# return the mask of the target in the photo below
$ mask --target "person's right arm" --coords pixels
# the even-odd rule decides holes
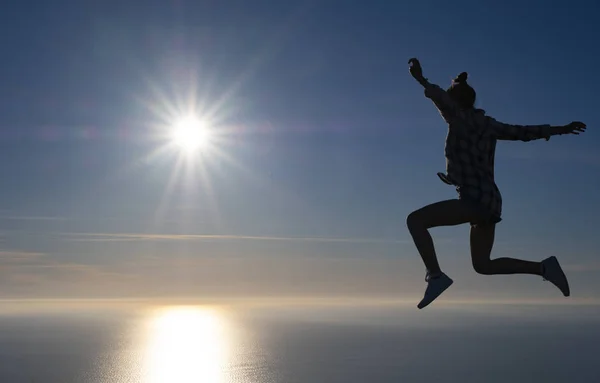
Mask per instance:
[[[415,58],[409,60],[410,72],[415,79],[425,90],[425,96],[432,101],[442,117],[447,123],[451,123],[455,118],[461,114],[461,109],[453,99],[449,96],[447,92],[437,85],[429,82],[423,75],[420,62]]]

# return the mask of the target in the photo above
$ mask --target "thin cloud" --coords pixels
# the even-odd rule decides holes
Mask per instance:
[[[18,251],[4,250],[0,250],[0,265],[20,263],[18,264],[25,263],[36,262],[46,254],[38,252]]]
[[[15,215],[0,215],[0,220],[5,220],[28,221],[65,221],[69,219],[67,217],[55,216],[35,216]]]
[[[0,251],[0,297],[19,297],[89,295],[100,295],[106,292],[114,294],[116,290],[125,291],[138,276],[113,268],[108,265],[98,265],[63,261],[48,254],[20,251]]]
[[[124,241],[177,241],[210,240],[228,240],[273,241],[327,243],[384,244],[401,244],[410,243],[413,241],[405,239],[365,238],[331,237],[299,237],[277,236],[225,235],[195,234],[155,234],[133,233],[61,233],[68,241],[85,242],[101,242]]]

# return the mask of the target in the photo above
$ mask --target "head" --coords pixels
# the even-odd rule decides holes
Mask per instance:
[[[476,97],[476,92],[471,86],[467,84],[467,79],[468,75],[466,72],[462,72],[462,73],[452,80],[452,85],[448,88],[447,93],[464,109],[469,109],[474,108]]]

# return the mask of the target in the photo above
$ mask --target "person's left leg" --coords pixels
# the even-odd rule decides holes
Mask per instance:
[[[561,290],[564,296],[570,296],[570,290],[568,281],[556,257],[551,257],[547,258],[541,262],[536,262],[506,257],[490,259],[495,236],[495,224],[477,225],[471,227],[470,241],[472,264],[476,272],[485,275],[489,275],[528,274],[541,276],[552,283]]]

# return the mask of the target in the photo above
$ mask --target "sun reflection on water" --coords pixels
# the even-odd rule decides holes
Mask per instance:
[[[159,310],[156,315],[152,317],[148,334],[145,361],[145,382],[158,383],[178,383],[191,382],[214,383],[226,383],[225,375],[229,357],[229,342],[225,320],[216,310],[200,307],[176,307]]]

